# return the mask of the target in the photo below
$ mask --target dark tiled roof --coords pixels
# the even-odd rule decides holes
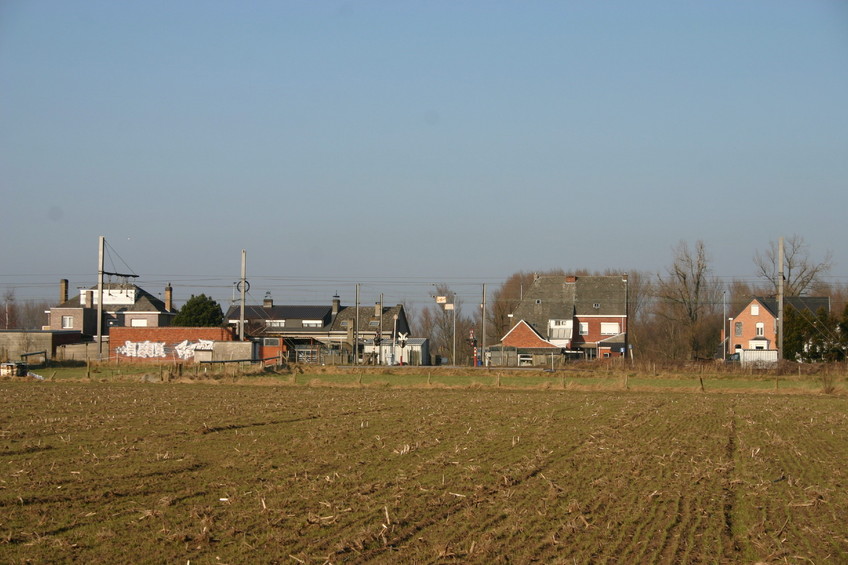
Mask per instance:
[[[808,312],[815,314],[822,309],[826,312],[830,312],[830,297],[812,297],[796,296],[794,297],[786,297],[784,300],[784,306],[790,306],[800,312]],[[778,311],[778,300],[774,298],[759,297],[755,297],[773,316],[777,317]]]
[[[383,306],[382,311],[382,316],[375,315],[375,308],[372,306],[360,306],[358,319],[360,331],[374,331],[375,328],[370,326],[371,321],[378,321],[382,320],[383,332],[392,331],[394,327],[394,315],[399,315],[399,324],[398,331],[408,331],[408,328],[402,327],[406,322],[402,304],[390,307]],[[348,331],[349,323],[356,318],[356,308],[351,306],[341,308],[331,326],[331,331]],[[343,325],[346,321],[348,325]],[[379,330],[379,325],[375,327]]]
[[[256,305],[245,305],[245,319],[250,320],[324,320],[327,324],[332,310],[331,306],[299,305],[286,305],[267,307]],[[238,319],[240,315],[240,306],[234,305],[229,308],[226,314],[226,320]]]
[[[541,333],[546,332],[548,319],[570,319],[575,315],[604,315],[621,316],[626,314],[626,290],[623,276],[618,275],[608,276],[586,276],[570,277],[559,275],[545,275],[537,278],[525,292],[521,302],[514,312],[516,318],[523,319]]]

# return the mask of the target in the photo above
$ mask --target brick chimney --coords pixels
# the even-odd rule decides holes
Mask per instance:
[[[59,305],[63,304],[68,301],[68,279],[60,279],[60,290]]]
[[[169,282],[165,288],[165,309],[167,312],[171,312],[173,303],[172,298],[172,288]]]
[[[263,308],[273,308],[273,300],[270,291],[267,291],[264,298],[263,303]]]
[[[332,316],[334,317],[339,313],[340,309],[340,298],[337,294],[333,296],[332,305]]]
[[[377,302],[376,304],[375,302],[374,312],[374,316],[376,317],[380,317],[382,313],[381,310],[381,306],[379,302]]]

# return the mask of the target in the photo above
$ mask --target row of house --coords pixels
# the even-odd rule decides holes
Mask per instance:
[[[269,293],[260,305],[231,306],[225,314],[226,328],[170,328],[175,313],[171,285],[164,287],[164,301],[135,285],[125,282],[103,284],[103,333],[108,342],[108,355],[113,358],[194,360],[249,359],[282,359],[302,363],[337,364],[353,363],[426,365],[432,363],[427,336],[412,336],[404,305],[344,306],[337,295],[326,305],[275,305]],[[628,279],[626,275],[588,276],[538,275],[509,316],[510,329],[480,356],[494,365],[535,365],[546,363],[552,356],[585,359],[621,357],[632,353],[628,336]],[[91,341],[96,339],[99,294],[96,287],[81,290],[77,296],[69,297],[67,280],[60,281],[60,303],[48,311],[48,324],[43,330],[57,337],[39,341],[55,357],[57,349],[67,350],[77,343],[89,350]],[[777,308],[775,299],[756,297],[730,321],[725,342],[728,355],[740,349],[772,349],[776,348]],[[823,307],[829,312],[829,299],[816,297],[789,297],[786,304],[800,311],[816,312]],[[241,321],[249,346],[223,345],[238,340]],[[0,346],[10,358],[10,339],[0,334]]]

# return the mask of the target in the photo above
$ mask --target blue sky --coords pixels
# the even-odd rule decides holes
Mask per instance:
[[[838,1],[577,1],[277,2],[6,0],[0,4],[0,181],[3,197],[0,292],[13,288],[18,299],[57,297],[59,278],[69,278],[73,287],[96,282],[98,235],[106,236],[114,270],[138,273],[140,285],[157,294],[170,280],[178,300],[203,291],[228,304],[245,248],[254,302],[270,290],[278,303],[326,303],[337,290],[349,304],[357,281],[367,303],[383,292],[387,302],[425,303],[430,283],[446,282],[476,298],[481,282],[496,286],[513,272],[573,268],[663,271],[679,241],[705,241],[718,277],[753,279],[753,254],[781,236],[802,235],[816,258],[833,252],[833,280],[848,282],[845,218],[848,199],[848,3]]]

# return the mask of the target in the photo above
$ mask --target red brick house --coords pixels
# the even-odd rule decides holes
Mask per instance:
[[[169,326],[176,313],[172,305],[172,289],[170,285],[165,286],[164,301],[135,285],[127,283],[104,283],[103,288],[103,333],[106,337],[114,327],[156,327]],[[54,330],[79,331],[84,336],[91,337],[97,334],[98,295],[97,286],[81,290],[77,296],[68,298],[68,281],[64,278],[60,283],[60,304],[47,311],[49,323],[44,329]]]
[[[775,298],[755,297],[737,315],[728,321],[729,334],[727,354],[730,355],[742,349],[757,349],[772,350],[777,349],[778,303]],[[826,297],[787,297],[784,301],[784,308],[791,307],[797,311],[814,317],[820,309],[830,312],[830,299]]]

